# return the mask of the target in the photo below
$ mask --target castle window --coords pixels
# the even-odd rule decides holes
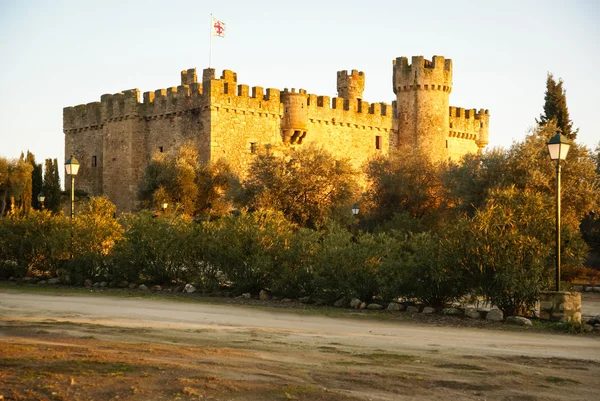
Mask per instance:
[[[163,153],[164,150],[163,146],[159,146],[159,152],[162,153]]]
[[[375,146],[377,150],[381,150],[381,138],[383,137],[379,136],[376,136],[375,139]]]
[[[92,156],[92,160],[91,163],[92,167],[97,167],[97,158],[96,156]]]
[[[446,140],[446,148],[448,148],[448,140]]]
[[[255,142],[251,142],[250,145],[250,153],[252,154],[256,154],[257,150],[257,143]]]

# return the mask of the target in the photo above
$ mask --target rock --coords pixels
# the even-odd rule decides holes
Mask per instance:
[[[37,280],[37,279],[30,277],[26,277],[22,278],[22,280],[24,283],[30,283],[35,280]]]
[[[251,298],[251,294],[249,293],[244,293],[240,296],[245,299],[249,299]]]
[[[16,278],[11,276],[10,278],[9,276],[9,281],[16,281]]]
[[[271,300],[275,301],[278,301],[280,298],[277,296],[273,296],[272,295]]]
[[[41,280],[37,282],[37,284],[42,285],[47,284],[46,280]]]
[[[92,287],[93,283],[92,280],[88,279],[87,278],[84,282],[84,287]]]
[[[116,285],[120,288],[127,288],[129,287],[129,283],[126,281],[121,281]]]
[[[284,298],[279,302],[284,303],[291,303],[292,301],[292,299],[288,298]]]
[[[368,311],[369,310],[381,310],[385,308],[381,305],[376,303],[372,303],[367,306]]]
[[[106,287],[107,287],[107,282],[104,281],[99,283],[99,287],[103,288]]]
[[[98,282],[94,282],[96,283],[93,283],[92,287],[94,288],[98,288],[100,285],[100,283]]]
[[[260,291],[259,295],[259,299],[262,301],[267,301],[271,298],[267,291],[263,289],[263,290]]]
[[[116,288],[118,285],[118,281],[114,280],[113,280],[109,282],[108,287],[111,288]]]
[[[493,309],[489,311],[486,316],[486,320],[495,321],[502,321],[504,320],[503,313],[501,310],[497,309]]]
[[[532,322],[527,318],[519,316],[510,316],[506,318],[506,323],[518,325],[523,326],[532,326]]]
[[[445,315],[449,315],[456,316],[463,315],[463,313],[460,309],[456,308],[445,308],[440,312]]]
[[[192,285],[188,283],[188,285],[187,283],[183,289],[183,292],[190,293],[194,293],[196,290],[196,288]]]
[[[129,284],[129,289],[135,289],[137,286],[138,285],[134,283],[130,283],[132,284]]]
[[[390,311],[404,311],[405,309],[404,305],[396,302],[390,302],[388,305],[387,310]]]
[[[162,291],[162,287],[159,285],[155,285],[151,287],[151,291],[153,291],[157,292]]]
[[[587,324],[591,325],[592,326],[600,325],[600,315],[598,315],[588,320]]]
[[[584,290],[582,285],[574,285],[573,288],[573,290],[579,292],[583,292],[583,290]]]
[[[359,307],[360,310],[362,310],[366,309],[367,305],[365,302],[362,302]]]
[[[469,318],[474,319],[480,319],[482,316],[482,312],[481,312],[475,308],[471,307],[467,307],[464,311],[464,315]]]
[[[299,298],[299,303],[306,304],[308,304],[312,302],[311,298],[308,296],[303,297]],[[290,301],[287,302],[291,302],[291,299]]]
[[[139,285],[138,289],[144,291],[148,290],[148,287],[146,285],[142,284],[140,285]]]
[[[594,327],[593,328],[593,332],[600,332],[600,326],[596,326]]]
[[[419,313],[419,308],[414,306],[409,306],[406,308],[406,312],[409,313]]]
[[[342,298],[340,299],[336,301],[335,301],[333,306],[336,307],[343,307],[345,302],[345,300],[346,299]]]
[[[592,287],[592,291],[595,292],[600,292],[600,287]]]
[[[585,292],[592,292],[594,287],[586,287]]]
[[[350,307],[354,309],[358,309],[360,306],[362,302],[362,301],[357,298],[353,298],[350,302]]]
[[[60,279],[58,278],[50,278],[52,279],[48,279],[47,282],[49,284],[58,284],[60,283]]]
[[[436,310],[434,308],[430,307],[424,307],[422,311],[423,314],[432,314],[436,312]],[[450,309],[455,309],[453,308],[447,308]]]

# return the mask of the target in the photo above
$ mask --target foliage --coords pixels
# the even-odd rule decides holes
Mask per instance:
[[[542,126],[554,121],[558,129],[560,129],[561,133],[571,140],[575,139],[579,130],[580,129],[573,129],[573,124],[569,117],[566,99],[566,92],[563,88],[563,83],[562,78],[556,81],[551,73],[548,73],[546,87],[544,109],[544,113],[540,115],[540,119],[536,121]]]
[[[392,299],[400,296],[415,299],[425,304],[437,307],[442,307],[458,299],[469,291],[468,283],[465,279],[464,272],[458,269],[452,256],[456,254],[458,250],[452,247],[446,238],[442,238],[431,232],[423,232],[418,234],[405,234],[397,238],[392,247],[389,256],[385,261],[379,274],[379,283],[382,296],[388,299]]]
[[[86,279],[96,279],[108,276],[108,268],[113,248],[116,242],[120,240],[123,233],[122,227],[114,217],[117,208],[105,197],[92,197],[86,207],[77,213],[73,223],[72,260],[69,266],[71,282],[82,283]]]
[[[330,218],[343,224],[351,221],[351,207],[356,197],[357,186],[356,173],[347,160],[337,160],[326,150],[313,147],[284,150],[280,156],[268,153],[258,155],[250,166],[247,180],[243,183],[246,191],[244,202],[252,210],[268,208],[282,212],[292,222],[300,226],[317,229],[324,226]]]
[[[294,226],[285,219],[281,213],[265,210],[261,210],[253,213],[242,212],[238,215],[228,215],[216,221],[204,223],[211,236],[210,246],[206,262],[215,267],[237,293],[250,292],[256,293],[265,288],[271,288],[274,276],[277,272],[277,262],[282,254],[289,245]]]
[[[195,259],[196,251],[195,247],[200,246],[194,239],[192,226],[189,219],[184,216],[156,217],[149,211],[142,211],[135,214],[122,215],[122,223],[124,227],[124,233],[121,240],[116,242],[114,252],[115,256],[113,270],[109,271],[110,276],[115,280],[144,281],[163,284],[173,281],[187,281],[192,273],[190,261]]]
[[[41,205],[37,198],[42,190],[43,179],[42,166],[41,164],[36,163],[35,156],[28,151],[26,156],[26,160],[31,164],[33,168],[32,173],[32,205],[34,209],[39,210],[41,209]]]
[[[0,218],[0,261],[6,266],[13,266],[10,270],[0,271],[0,276],[11,276],[21,277],[33,272],[55,275],[64,260],[68,258],[70,245],[70,236],[69,221],[62,216],[52,215],[47,211],[33,211],[23,218],[11,217]]]
[[[177,155],[169,155],[162,153],[156,153],[147,167],[143,178],[140,183],[138,195],[144,207],[149,208],[160,208],[160,204],[164,202],[168,203],[170,209],[192,216],[203,214],[211,216],[220,216],[232,209],[229,200],[229,191],[235,184],[236,180],[227,163],[221,160],[203,165],[199,164],[197,151],[193,142],[188,142],[178,149]]]
[[[343,298],[349,301],[353,296],[365,301],[370,301],[378,292],[378,271],[387,253],[390,241],[389,237],[383,234],[376,235],[361,233],[356,236],[337,225],[333,224],[327,227],[323,234],[321,248],[317,254],[314,267],[315,281],[315,296],[330,302]]]
[[[550,287],[553,280],[553,246],[554,220],[552,214],[546,212],[553,205],[551,197],[529,190],[522,191],[513,187],[508,189],[494,191],[485,206],[477,211],[472,219],[464,219],[448,232],[449,249],[455,249],[458,266],[469,275],[475,294],[485,296],[489,301],[503,310],[506,315],[513,315],[533,307],[539,292]],[[565,264],[580,264],[585,254],[585,246],[578,235],[565,227],[563,247],[562,252]]]
[[[365,213],[373,226],[391,218],[395,213],[405,212],[414,218],[422,220],[426,224],[436,225],[442,215],[442,211],[444,206],[445,192],[442,182],[444,166],[433,162],[416,150],[414,153],[393,152],[386,158],[373,159],[366,168],[369,184],[365,197]]]
[[[46,159],[44,167],[44,177],[42,186],[42,190],[45,196],[45,209],[46,209],[54,213],[60,212],[61,208],[61,191],[60,180],[57,159]]]

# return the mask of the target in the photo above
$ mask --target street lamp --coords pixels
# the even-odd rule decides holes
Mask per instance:
[[[161,205],[161,209],[162,207],[163,215],[165,213],[168,206],[168,203],[166,202],[162,202]]]
[[[357,216],[359,212],[359,208],[358,204],[354,204],[352,208],[352,214],[355,216]]]
[[[74,201],[75,203],[74,194],[74,186],[75,176],[77,175],[80,165],[73,155],[65,162],[65,166],[66,174],[71,176],[71,221],[74,217]]]
[[[37,197],[37,199],[41,206],[41,210],[45,209],[44,208],[44,204],[45,196],[43,193],[43,192],[40,192]]]
[[[556,291],[560,292],[560,269],[561,265],[560,256],[560,242],[561,230],[560,226],[561,210],[561,160],[565,160],[570,147],[570,143],[568,139],[557,130],[556,135],[551,138],[547,144],[548,149],[551,160],[556,160],[557,183],[556,186]]]

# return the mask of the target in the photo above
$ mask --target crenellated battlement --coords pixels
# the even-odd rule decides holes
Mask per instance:
[[[451,106],[449,109],[449,138],[453,138],[471,140],[476,142],[478,147],[482,148],[489,143],[488,137],[489,121],[489,110],[485,109],[467,109]]]
[[[446,59],[442,56],[433,56],[432,60],[428,60],[421,56],[413,56],[410,65],[407,57],[400,57],[393,61],[393,83],[394,93],[413,91],[442,91],[450,94],[452,88],[452,59]]]
[[[347,70],[337,71],[337,84],[338,96],[345,99],[358,99],[362,98],[363,93],[365,86],[365,75],[362,71],[352,70],[349,74]]]

